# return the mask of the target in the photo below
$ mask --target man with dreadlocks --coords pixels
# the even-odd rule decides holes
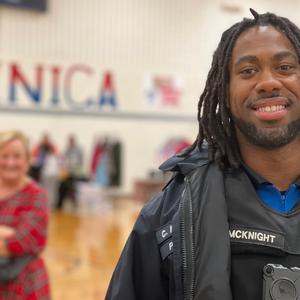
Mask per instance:
[[[294,290],[288,290],[288,281],[273,287],[278,289],[269,294],[263,288],[263,273],[267,264],[279,264],[285,267],[300,266],[300,114],[300,30],[289,20],[270,13],[260,14],[251,9],[254,19],[245,19],[225,31],[215,52],[204,90],[198,105],[199,134],[193,146],[183,154],[172,158],[161,166],[162,171],[174,171],[174,177],[157,197],[144,206],[127,242],[113,276],[105,300],[162,300],[166,299],[223,300],[296,299]]]

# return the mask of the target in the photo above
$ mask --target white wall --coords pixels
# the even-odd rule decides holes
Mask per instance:
[[[75,132],[84,149],[85,153],[89,156],[93,139],[97,135],[111,134],[122,139],[124,148],[123,167],[124,191],[131,191],[133,178],[144,176],[148,169],[155,167],[158,163],[154,153],[165,139],[171,136],[185,136],[193,140],[196,135],[197,125],[193,118],[196,114],[196,108],[199,95],[204,85],[205,78],[211,62],[212,54],[224,29],[245,17],[251,17],[248,8],[252,7],[260,13],[270,11],[288,17],[299,25],[298,16],[300,2],[296,0],[281,1],[277,0],[235,1],[242,7],[238,13],[225,12],[219,6],[230,1],[212,0],[208,1],[192,0],[61,0],[49,0],[49,11],[45,14],[6,8],[0,8],[0,52],[2,57],[0,66],[14,60],[23,63],[55,63],[66,65],[81,63],[92,66],[102,72],[108,69],[112,70],[116,76],[117,94],[120,111],[143,113],[150,111],[144,104],[143,86],[146,75],[153,73],[175,75],[183,79],[184,91],[181,107],[177,108],[163,108],[155,113],[168,113],[187,116],[188,120],[165,121],[161,120],[123,119],[99,117],[83,117],[11,113],[0,111],[0,129],[19,128],[28,133],[34,144],[43,132],[48,131],[62,149],[67,134]],[[5,74],[0,72],[0,84],[3,88]],[[5,102],[5,92],[0,100]]]

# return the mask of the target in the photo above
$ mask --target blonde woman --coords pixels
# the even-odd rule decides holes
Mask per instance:
[[[46,245],[46,239],[48,216],[47,196],[43,189],[27,176],[27,173],[30,161],[30,153],[28,141],[24,134],[18,131],[8,131],[4,132],[0,132],[0,299],[29,300],[50,299],[48,276],[43,262],[39,255]]]

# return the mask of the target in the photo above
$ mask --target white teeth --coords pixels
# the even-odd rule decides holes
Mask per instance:
[[[260,107],[259,106],[258,111],[263,112],[274,112],[279,111],[284,109],[286,107],[283,105],[271,105],[273,106]]]

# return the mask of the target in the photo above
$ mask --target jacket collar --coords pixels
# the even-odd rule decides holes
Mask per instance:
[[[191,171],[197,167],[204,165],[209,163],[207,147],[205,146],[204,145],[200,152],[197,146],[190,154],[184,156],[179,154],[173,156],[163,163],[159,168],[160,170],[165,172],[167,171],[178,172],[183,174],[184,175]]]

